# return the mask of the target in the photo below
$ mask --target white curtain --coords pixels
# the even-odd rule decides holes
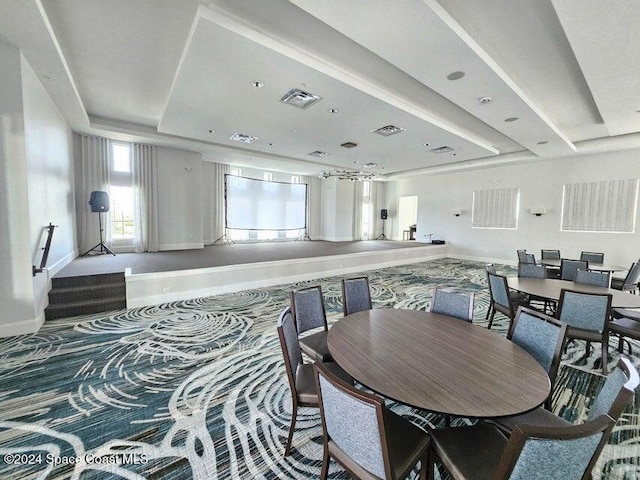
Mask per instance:
[[[376,181],[372,181],[371,184],[371,199],[370,199],[372,207],[371,232],[370,238],[374,239],[382,233],[382,221],[380,218],[380,209],[388,208],[386,203],[385,192],[386,185],[384,182]],[[391,231],[391,223],[389,219],[385,223],[385,236],[390,239],[392,238]]]
[[[358,241],[362,240],[362,220],[363,198],[363,182],[358,181],[353,183],[354,188],[353,189],[354,196],[353,205],[353,231],[352,236],[354,241]]]
[[[158,252],[158,206],[157,173],[156,147],[148,145],[132,144],[132,166],[134,193],[134,221],[135,227],[134,250],[138,252]]]
[[[203,207],[203,234],[208,243],[212,243],[225,234],[225,185],[224,180],[225,174],[230,173],[230,166],[225,164],[221,164],[209,162],[203,162],[203,170],[206,190],[203,195],[204,204]]]
[[[109,191],[112,156],[111,140],[97,137],[75,134],[76,172],[76,208],[78,228],[78,244],[82,254],[100,242],[98,213],[91,213],[91,208],[88,202],[92,191]],[[108,246],[111,240],[110,227],[110,213],[102,214],[103,239]]]
[[[315,235],[315,229],[312,228],[312,221],[315,222],[316,218],[313,218],[312,210],[312,201],[315,190],[315,184],[312,177],[308,176],[300,176],[300,182],[307,185],[306,212],[306,234],[311,239],[312,231]]]

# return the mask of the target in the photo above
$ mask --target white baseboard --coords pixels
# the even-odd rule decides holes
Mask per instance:
[[[448,257],[451,258],[461,260],[475,261],[485,263],[490,263],[508,265],[517,267],[518,262],[513,260],[506,260],[502,258],[484,257],[465,255],[453,254],[449,254]]]
[[[7,337],[30,334],[37,333],[45,321],[44,310],[42,310],[36,318],[24,320],[7,324],[2,324],[2,328],[0,330],[0,337]]]
[[[49,278],[51,278],[66,266],[72,261],[79,256],[79,250],[75,249],[69,253],[64,257],[54,264],[50,266],[45,268],[48,273]]]
[[[319,240],[334,242],[339,242],[354,241],[353,237],[332,237],[322,236]]]

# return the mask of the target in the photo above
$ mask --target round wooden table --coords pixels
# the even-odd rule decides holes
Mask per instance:
[[[535,296],[557,301],[560,297],[560,293],[563,288],[586,293],[612,294],[612,307],[627,308],[640,308],[640,296],[618,290],[582,284],[570,281],[555,279],[516,277],[511,277],[507,279],[509,287],[515,290]]]
[[[601,271],[607,271],[611,272],[627,270],[628,267],[618,266],[618,265],[589,262],[588,266],[590,270]],[[545,266],[556,267],[561,267],[561,259],[544,259],[539,262]]]
[[[452,317],[413,310],[373,309],[349,315],[332,326],[328,335],[328,347],[335,361],[356,380],[382,395],[409,405],[435,412],[457,416],[485,418],[512,415],[528,411],[542,404],[550,393],[550,382],[546,373],[536,360],[518,346],[495,332]]]

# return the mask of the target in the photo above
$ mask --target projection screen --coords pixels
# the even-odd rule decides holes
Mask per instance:
[[[225,174],[225,188],[226,196],[225,201],[226,229],[259,230],[289,230],[306,228],[306,197],[307,185],[259,180]]]

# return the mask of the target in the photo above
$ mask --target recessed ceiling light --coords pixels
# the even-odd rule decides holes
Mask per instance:
[[[327,112],[334,114],[339,112],[339,109],[335,108],[331,108],[327,110],[329,111]]]
[[[254,81],[250,84],[254,87],[257,88],[262,88],[264,86],[263,82],[258,81]]]
[[[481,98],[479,100],[480,105],[481,104],[487,104],[493,101],[492,97],[486,96]]]
[[[539,145],[544,145],[550,143],[547,141],[541,141],[536,143]]]
[[[430,144],[428,143],[424,143],[423,146],[426,147],[430,146]]]
[[[212,134],[216,132],[212,129],[209,129],[208,132]]]
[[[430,152],[437,154],[451,153],[455,151],[452,147],[448,146],[444,145],[446,146],[442,146],[435,148],[431,149]]]
[[[362,164],[362,167],[365,168],[373,168],[379,166],[379,164],[373,162],[369,162],[369,163]]]
[[[295,128],[291,130],[293,133],[298,133],[298,129]]]
[[[308,154],[309,156],[318,157],[324,157],[329,155],[331,155],[327,152],[317,150]]]
[[[446,76],[448,80],[457,80],[462,78],[465,76],[465,72],[459,71],[455,71]]]
[[[269,142],[271,143],[268,143],[268,146],[273,146],[273,143]]]
[[[514,122],[520,119],[517,117],[509,117],[504,120],[506,122]]]

